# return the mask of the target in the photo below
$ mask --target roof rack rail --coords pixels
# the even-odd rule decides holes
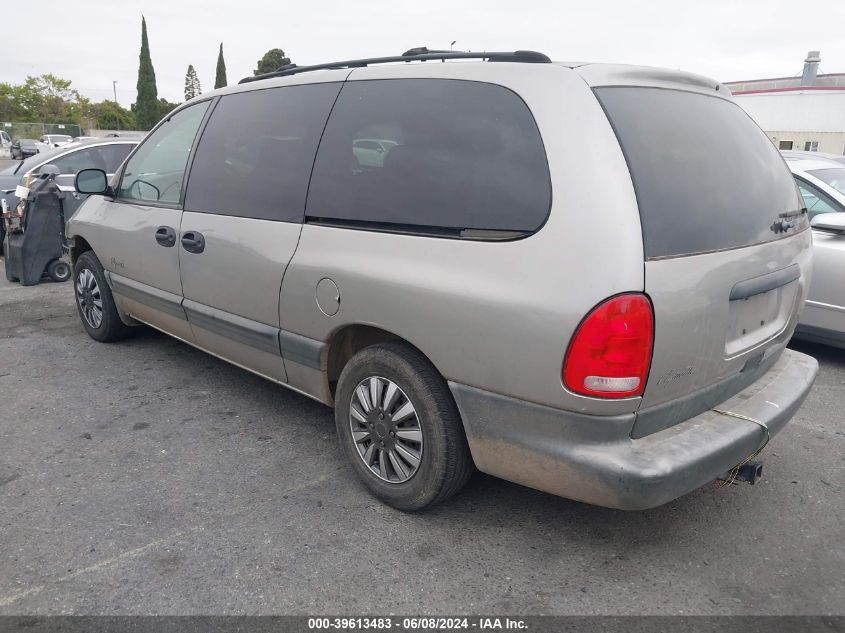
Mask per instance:
[[[383,57],[341,61],[305,66],[290,64],[281,67],[275,71],[241,79],[239,84],[324,69],[350,69],[385,63],[439,60],[479,59],[494,62],[545,63],[550,63],[551,59],[542,53],[526,50],[520,50],[509,52],[473,52],[428,50],[425,46],[408,50],[400,56]]]

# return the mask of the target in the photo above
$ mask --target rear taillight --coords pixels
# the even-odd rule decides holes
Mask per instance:
[[[643,293],[620,294],[605,301],[592,310],[581,323],[571,341],[565,358],[562,372],[564,385],[571,391],[583,395],[606,398],[621,398],[641,395],[645,387],[651,360],[654,329],[653,311],[650,301]]]

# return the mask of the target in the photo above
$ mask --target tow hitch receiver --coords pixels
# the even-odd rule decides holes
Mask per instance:
[[[732,469],[718,478],[718,481],[723,482],[723,485],[730,484],[735,484],[739,482],[746,482],[753,485],[762,477],[763,463],[758,461],[750,461],[736,468]]]

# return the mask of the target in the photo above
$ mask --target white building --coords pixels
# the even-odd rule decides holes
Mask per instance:
[[[803,75],[792,77],[725,82],[737,101],[769,136],[778,148],[845,154],[845,73],[818,74],[820,56],[818,51],[811,51],[805,60]]]

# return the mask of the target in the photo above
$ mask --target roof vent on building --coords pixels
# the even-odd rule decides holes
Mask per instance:
[[[809,51],[806,60],[805,58],[803,73],[801,83],[802,86],[811,86],[815,85],[820,61],[820,51]]]

